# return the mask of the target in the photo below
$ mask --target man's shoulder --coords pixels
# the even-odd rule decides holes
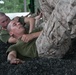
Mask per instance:
[[[8,31],[3,29],[1,29],[0,32],[0,34],[8,34]]]
[[[5,43],[7,42],[10,36],[7,30],[1,30],[0,33],[0,40]]]

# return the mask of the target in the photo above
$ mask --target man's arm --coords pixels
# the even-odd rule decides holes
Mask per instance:
[[[32,33],[30,34],[32,38],[33,39],[38,37],[42,31],[40,31],[38,32]]]
[[[16,58],[16,51],[13,51],[9,52],[7,59],[7,60],[11,61],[11,60]]]
[[[10,52],[9,53],[7,59],[9,62],[10,60],[10,64],[17,64],[25,62],[17,58],[16,51],[12,51]]]
[[[28,42],[33,39],[38,37],[42,31],[38,31],[40,32],[37,32],[29,34],[24,34],[21,39],[22,40],[25,42]]]
[[[34,30],[35,23],[35,19],[31,17],[25,17],[24,20],[25,23],[29,23],[30,27],[29,29],[29,33],[32,32],[33,28]]]

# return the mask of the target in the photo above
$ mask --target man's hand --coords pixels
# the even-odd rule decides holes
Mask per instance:
[[[24,34],[21,39],[23,41],[27,43],[28,42],[33,39],[33,38],[32,34]]]
[[[16,57],[16,51],[13,51],[9,52],[7,59],[10,63],[11,64],[18,64],[23,63],[25,62],[17,58]]]
[[[20,64],[26,62],[24,61],[23,61],[17,58],[10,60],[10,64]]]
[[[27,43],[28,42],[33,39],[38,37],[42,31],[38,31],[40,32],[37,32],[29,34],[24,34],[21,39],[22,40]]]
[[[10,37],[8,40],[9,43],[16,43],[17,41],[17,39],[13,37]]]

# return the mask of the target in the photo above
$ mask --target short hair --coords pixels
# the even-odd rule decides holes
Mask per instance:
[[[7,31],[10,32],[11,31],[11,27],[10,22],[7,26]]]
[[[0,12],[0,16],[5,16],[5,13],[4,12]]]

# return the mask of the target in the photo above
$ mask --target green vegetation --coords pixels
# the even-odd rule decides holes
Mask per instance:
[[[24,0],[3,0],[4,2],[4,4],[0,4],[0,11],[3,12],[7,13],[20,12],[24,12]],[[27,6],[26,4],[27,8],[27,9],[29,12],[28,8],[29,0],[25,0],[27,1]]]

